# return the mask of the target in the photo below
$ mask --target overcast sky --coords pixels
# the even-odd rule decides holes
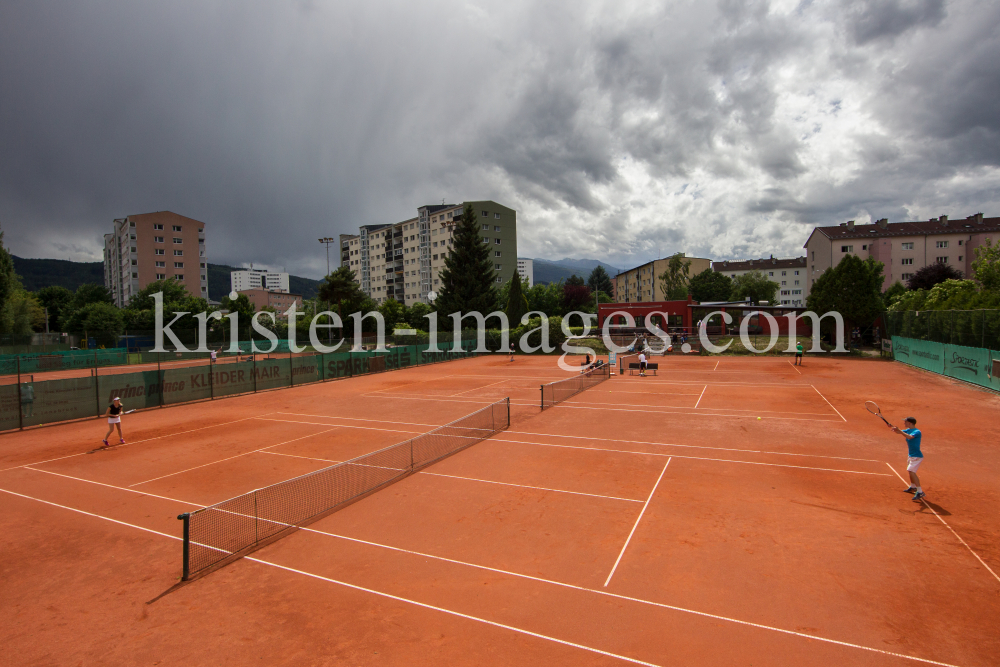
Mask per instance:
[[[799,255],[812,225],[888,217],[891,221],[1000,212],[1000,3],[990,0],[876,0],[869,2],[711,1],[653,2],[567,0],[470,2],[430,0],[400,2],[98,1],[5,0],[0,6],[0,220],[8,247],[19,256],[95,261],[114,217],[167,209],[207,223],[209,261],[236,264],[253,261],[320,278],[327,262],[317,238],[408,218],[423,204],[490,198],[517,210],[520,256],[597,258],[623,268],[677,251],[715,259]]]

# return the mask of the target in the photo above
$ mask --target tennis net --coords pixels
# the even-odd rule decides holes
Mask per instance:
[[[192,576],[244,555],[340,508],[439,460],[487,438],[508,427],[510,422],[509,397],[467,416],[417,437],[359,457],[254,491],[178,517],[183,521],[183,579],[188,580]]]
[[[551,407],[597,384],[606,380],[610,377],[611,365],[603,364],[570,378],[547,384],[541,385],[541,410]]]

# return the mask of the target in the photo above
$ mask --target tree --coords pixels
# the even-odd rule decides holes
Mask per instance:
[[[947,264],[934,262],[918,270],[907,282],[908,289],[914,290],[922,289],[929,290],[937,284],[950,279],[960,280],[964,277],[958,270]]]
[[[150,283],[134,295],[122,313],[123,326],[131,330],[153,330],[155,326],[155,303],[153,295],[162,292],[163,296],[163,304],[164,324],[169,323],[177,312],[191,313],[179,319],[170,329],[175,332],[182,331],[194,332],[199,324],[193,314],[213,311],[206,299],[192,296],[181,282],[171,278]],[[189,333],[189,340],[193,341],[193,334]],[[248,327],[248,322],[242,324]]]
[[[683,253],[676,253],[668,259],[667,269],[659,277],[662,292],[668,300],[685,299],[688,293],[688,280],[691,261],[686,259]]]
[[[329,274],[319,286],[317,298],[322,301],[336,307],[337,314],[343,321],[344,316],[359,309],[367,297],[361,290],[357,282],[355,272],[346,266],[341,266]]]
[[[382,315],[384,319],[386,333],[392,333],[399,324],[406,324],[406,309],[404,305],[393,298],[389,297],[379,306],[378,310]]]
[[[43,308],[47,309],[49,326],[51,331],[58,331],[60,319],[64,310],[68,308],[73,298],[74,294],[68,289],[62,286],[52,285],[43,288],[34,293],[40,304]]]
[[[700,302],[707,301],[729,301],[733,290],[733,280],[721,272],[708,268],[691,278],[688,286],[690,293],[695,300]]]
[[[524,285],[519,274],[515,271],[507,285],[507,292],[506,313],[509,324],[512,328],[519,326],[522,318],[529,310],[528,302],[523,290]]]
[[[593,270],[587,280],[587,285],[592,292],[602,292],[609,295],[613,292],[613,285],[610,277],[602,265],[598,265]]]
[[[455,228],[452,251],[445,256],[445,265],[440,274],[441,288],[434,304],[438,312],[446,316],[453,313],[481,312],[484,316],[496,309],[498,298],[495,273],[489,247],[480,236],[478,219],[471,204],[467,204]]]
[[[545,284],[537,283],[525,292],[529,307],[529,311],[540,311],[551,317],[563,315],[564,283],[561,281]]]
[[[843,257],[836,267],[826,271],[818,277],[811,288],[806,307],[819,314],[833,311],[839,312],[847,322],[861,326],[868,326],[881,314],[884,308],[881,291],[883,280],[883,264],[869,257],[864,260],[853,254],[848,254]]]
[[[255,307],[246,294],[238,294],[237,299],[232,299],[227,295],[222,298],[220,304],[222,309],[234,313],[238,313],[238,320],[241,328],[248,329],[252,326],[251,323],[252,318],[256,311]]]
[[[565,285],[574,287],[585,286],[585,281],[574,273],[565,281]]]
[[[985,290],[1000,292],[1000,243],[993,247],[991,238],[986,238],[985,245],[975,248],[974,253],[975,259],[972,263],[972,267],[975,278]]]
[[[734,300],[742,300],[749,297],[752,304],[758,305],[763,301],[772,302],[780,286],[777,282],[771,281],[762,271],[754,270],[732,278],[732,290],[730,298]]]
[[[883,296],[883,300],[888,308],[908,291],[901,281],[897,280],[887,289]]]
[[[592,304],[593,298],[590,290],[586,285],[580,284],[570,284],[568,281],[563,287],[563,312],[580,311]]]
[[[5,333],[23,335],[30,335],[33,331],[45,329],[45,317],[44,310],[33,295],[19,287],[9,296],[0,311],[0,333]]]
[[[117,337],[121,334],[123,327],[123,319],[122,312],[112,304],[101,302],[92,302],[73,312],[68,319],[66,328],[70,332],[95,337],[99,345],[110,347],[117,345]]]
[[[426,331],[429,325],[429,321],[425,316],[433,312],[433,308],[428,304],[421,302],[416,302],[407,310],[406,321],[410,328]]]
[[[20,283],[14,269],[13,260],[11,256],[3,245],[3,232],[0,230],[0,313],[4,310],[8,300],[20,287]]]

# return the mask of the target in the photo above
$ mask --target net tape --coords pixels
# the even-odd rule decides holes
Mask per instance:
[[[600,366],[584,372],[576,376],[541,386],[541,410],[551,407],[589,388],[609,379],[611,371],[611,365],[604,364]]]
[[[509,397],[451,423],[414,438],[344,462],[232,498],[189,514],[185,542],[184,579],[232,558],[244,555],[266,542],[335,510],[349,502],[398,480],[441,459],[487,438],[509,426]]]

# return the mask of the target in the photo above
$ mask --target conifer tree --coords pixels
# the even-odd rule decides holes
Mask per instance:
[[[456,312],[467,313],[477,311],[485,315],[496,309],[498,298],[495,273],[490,255],[491,249],[483,240],[479,233],[479,221],[471,204],[467,204],[456,226],[452,248],[445,258],[445,266],[440,275],[441,287],[434,304],[438,312],[445,316]]]

